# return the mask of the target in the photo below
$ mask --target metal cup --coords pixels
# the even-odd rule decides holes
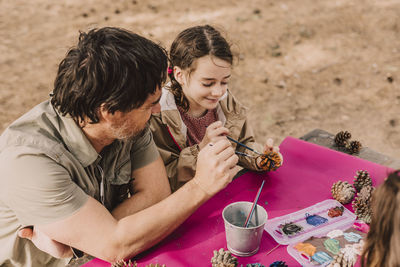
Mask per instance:
[[[254,255],[259,249],[261,239],[266,221],[268,216],[266,211],[262,206],[258,205],[255,209],[252,217],[247,228],[244,227],[245,222],[253,204],[252,202],[235,202],[225,207],[222,213],[225,225],[226,238],[227,242],[227,247],[230,252],[238,256],[244,257]]]

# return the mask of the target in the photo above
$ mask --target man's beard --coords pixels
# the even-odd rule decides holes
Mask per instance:
[[[142,137],[146,132],[149,126],[149,125],[148,121],[143,128],[144,129],[137,129],[137,127],[131,130],[128,129],[132,127],[130,127],[125,123],[118,127],[112,127],[113,134],[116,138],[116,139],[124,141],[134,141]]]

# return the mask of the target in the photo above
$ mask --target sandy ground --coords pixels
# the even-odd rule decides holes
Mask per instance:
[[[89,0],[85,1],[71,0],[62,1],[40,0],[0,0],[0,133],[15,119],[46,98],[51,90],[58,64],[69,48],[76,43],[79,30],[85,31],[94,27],[115,26],[130,29],[160,43],[167,48],[177,33],[187,27],[207,23],[223,29],[238,56],[230,86],[232,92],[250,109],[249,118],[260,143],[272,136],[279,144],[287,135],[299,137],[318,127],[333,133],[346,129],[365,146],[400,159],[400,71],[400,0],[257,0],[253,1],[223,0],[204,1],[192,0],[137,0],[123,1]]]

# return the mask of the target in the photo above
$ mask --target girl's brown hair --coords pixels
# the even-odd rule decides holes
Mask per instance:
[[[372,211],[373,213],[370,228],[361,258],[362,262],[361,261],[362,266],[375,267],[395,267],[400,266],[400,196],[399,192],[400,188],[400,169],[390,174],[383,184],[373,193],[372,206]]]
[[[233,60],[233,56],[231,50],[230,45],[217,29],[209,25],[205,25],[203,26],[197,26],[186,29],[179,34],[173,42],[169,53],[170,57],[170,69],[176,66],[184,70],[189,69],[189,74],[196,68],[193,64],[195,60],[204,56],[209,55],[219,58],[232,64]],[[171,83],[168,89],[171,91],[175,98],[176,104],[186,111],[189,109],[189,103],[185,96],[179,83],[175,80],[173,70],[169,74]]]

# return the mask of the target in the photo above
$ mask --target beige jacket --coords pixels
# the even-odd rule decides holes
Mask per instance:
[[[163,88],[162,96],[160,101],[161,109],[161,113],[153,114],[150,120],[150,128],[153,133],[153,137],[166,167],[168,177],[170,181],[171,189],[175,191],[194,176],[196,169],[196,163],[199,150],[199,146],[195,145],[190,147],[187,146],[187,128],[183,121],[177,108],[173,94],[168,90]],[[229,91],[220,100],[217,110],[218,118],[230,132],[230,137],[258,151],[262,152],[263,147],[255,142],[253,131],[249,126],[246,119],[246,108],[237,101]],[[239,156],[239,165],[250,170],[261,171],[256,165],[254,158]],[[241,146],[231,143],[237,151],[255,155]]]

